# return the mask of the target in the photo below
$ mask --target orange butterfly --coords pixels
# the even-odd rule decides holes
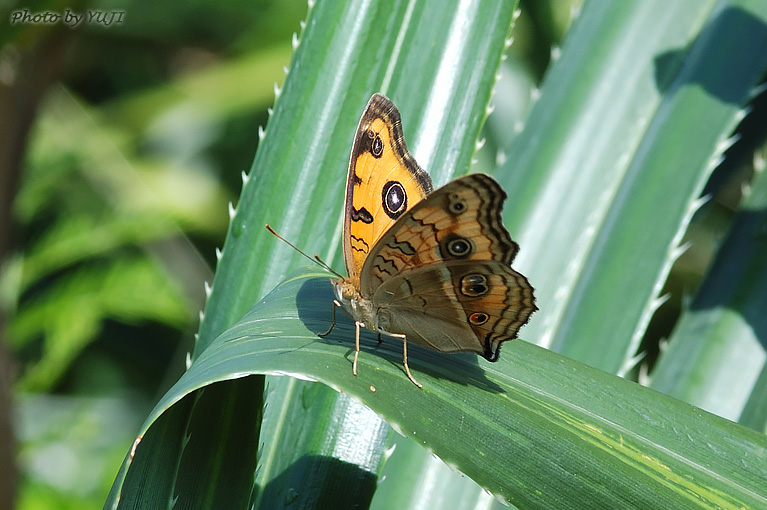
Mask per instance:
[[[501,343],[516,338],[518,332],[536,309],[533,290],[525,277],[509,267],[519,248],[503,225],[500,213],[506,195],[494,179],[482,174],[466,175],[432,192],[431,178],[417,164],[405,145],[399,112],[390,100],[381,94],[374,94],[363,113],[355,135],[347,178],[344,218],[343,249],[348,276],[333,280],[335,295],[332,325],[322,336],[328,335],[335,325],[335,308],[340,307],[351,315],[356,326],[353,372],[357,376],[360,328],[365,327],[384,335],[403,340],[403,362],[406,374],[415,385],[423,387],[411,374],[407,359],[407,340],[441,352],[473,351],[492,361],[497,361]]]

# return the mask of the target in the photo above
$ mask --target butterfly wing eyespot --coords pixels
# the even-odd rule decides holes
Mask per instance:
[[[380,136],[376,135],[372,140],[371,145],[371,152],[374,157],[379,158],[383,155],[383,150],[384,146]]]
[[[467,210],[467,204],[457,193],[453,193],[448,196],[448,210],[451,214],[455,215],[459,215]]]
[[[476,312],[468,315],[468,322],[475,326],[479,326],[484,324],[488,321],[490,317],[486,313],[480,312]]]
[[[449,234],[440,244],[440,251],[443,259],[457,258],[458,259],[465,259],[471,256],[474,251],[474,246],[470,239],[454,234]]]
[[[465,275],[460,281],[461,284],[460,289],[461,294],[467,297],[481,297],[487,294],[490,290],[490,289],[487,279],[484,275],[476,273]]]
[[[370,153],[376,158],[380,158],[383,154],[384,147],[384,143],[380,135],[372,129],[368,129],[363,136],[367,136],[367,141],[365,142],[365,146]]]
[[[407,209],[407,195],[405,190],[401,183],[396,181],[388,181],[384,186],[382,190],[382,206],[385,213],[392,219],[396,219],[404,213]]]

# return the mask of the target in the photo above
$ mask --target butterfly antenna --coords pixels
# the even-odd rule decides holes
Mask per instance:
[[[327,270],[335,275],[340,278],[344,277],[335,271],[316,254],[312,257],[311,257],[287,240],[280,235],[268,224],[266,224],[266,229],[278,238],[294,249],[296,251],[308,259],[316,263],[321,267]]]

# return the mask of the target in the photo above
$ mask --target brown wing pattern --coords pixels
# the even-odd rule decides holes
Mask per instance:
[[[444,263],[414,269],[388,280],[376,290],[373,301],[379,308],[379,326],[386,331],[406,334],[409,341],[443,352],[473,351],[492,361],[497,360],[501,343],[516,338],[519,330],[537,309],[534,303],[533,289],[525,277],[510,268],[503,262],[495,260],[451,260]]]
[[[409,209],[424,198],[432,189],[431,179],[417,164],[408,151],[404,140],[399,112],[389,99],[379,94],[373,94],[360,120],[356,133],[351,155],[347,179],[343,242],[344,257],[349,281],[359,288],[360,274],[370,251],[391,225]]]
[[[501,214],[502,203],[506,195],[494,179],[482,174],[472,174],[455,180],[435,191],[412,208],[409,213],[397,220],[380,240],[371,252],[364,266],[361,291],[363,295],[372,295],[376,288],[387,280],[411,270],[432,264],[461,260],[468,261],[495,260],[508,267],[518,251],[518,245],[513,241],[502,223]]]

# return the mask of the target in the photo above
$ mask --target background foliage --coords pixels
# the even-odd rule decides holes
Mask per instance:
[[[13,200],[14,244],[5,251],[0,292],[7,317],[3,336],[13,367],[14,432],[17,438],[18,504],[19,508],[100,508],[123,456],[151,407],[181,374],[205,298],[203,281],[210,281],[229,221],[226,204],[240,196],[241,172],[248,169],[274,99],[274,83],[281,87],[292,54],[291,35],[307,15],[304,1],[173,5],[150,10],[138,2],[118,5],[108,2],[3,6],[2,54],[6,99],[19,108],[2,110],[4,126],[13,126],[13,147],[23,148],[23,158],[6,166],[8,176],[18,171],[18,190]],[[573,358],[644,382],[673,329],[673,338],[652,379],[652,386],[764,432],[763,324],[756,317],[762,299],[763,249],[743,253],[744,240],[763,235],[765,201],[758,185],[738,209],[764,142],[763,99],[755,91],[751,115],[733,115],[743,105],[733,99],[724,114],[742,121],[733,145],[712,139],[697,178],[689,183],[690,196],[706,183],[707,204],[679,202],[677,206],[696,216],[684,231],[689,242],[658,246],[663,250],[688,245],[684,254],[659,252],[671,271],[664,281],[652,281],[643,321],[646,328],[627,335],[631,343],[615,346],[612,326],[599,338],[606,346],[567,344],[540,319],[523,332],[526,340],[538,339]],[[606,86],[610,76],[630,74],[642,46],[626,36],[626,53],[616,52],[584,82],[562,79],[539,92],[537,87],[572,19],[570,2],[523,2],[494,99],[497,114],[489,116],[473,172],[528,165],[534,153],[582,167],[578,182],[600,192],[634,171],[634,185],[612,191],[638,198],[639,208],[661,212],[654,221],[660,230],[669,205],[640,203],[653,165],[620,166],[616,175],[602,170],[597,161],[620,161],[622,152],[662,154],[680,141],[676,126],[657,125],[654,144],[631,137],[632,125],[618,131],[596,112],[616,112],[640,120],[634,131],[643,131],[651,103],[622,103],[629,93]],[[556,179],[542,170],[514,177],[503,185],[518,202],[509,205],[510,231],[524,239],[522,258],[552,238],[562,217],[572,217],[567,196],[540,196],[536,180]],[[307,384],[283,377],[270,380],[267,411],[302,395],[306,410],[282,409],[282,416],[303,413],[307,420],[332,420],[360,407],[330,398]],[[127,23],[106,28],[88,24],[73,30],[58,26],[10,25],[8,12],[25,7],[34,10],[125,9]],[[386,509],[393,502],[444,495],[446,508],[490,500],[478,490],[472,492],[441,473],[443,491],[414,487],[381,491],[373,504]],[[592,136],[578,146],[563,143],[562,121],[527,115],[538,94],[559,99],[572,124],[593,122]],[[448,470],[376,427],[380,442],[397,441],[399,453],[383,466],[391,484],[397,471],[426,474]],[[676,50],[657,56],[656,88],[672,87],[691,41],[683,38],[663,42]],[[628,272],[641,273],[642,259],[602,273],[607,280],[591,284],[572,282],[566,292],[587,297],[619,281],[636,291]],[[694,34],[713,9],[724,10],[730,2],[708,2],[695,18],[683,4],[663,18],[667,23],[689,23]],[[547,280],[568,274],[567,261],[584,262],[556,249],[560,271],[530,276],[548,302],[559,289]],[[644,243],[631,221],[636,210],[629,207],[600,219]],[[707,104],[693,93],[661,104],[664,111],[699,111]],[[548,206],[535,232],[514,210],[531,206],[524,199]],[[289,458],[290,452],[261,451],[260,480],[268,481],[281,466],[266,460]],[[752,286],[734,285],[724,306],[711,307],[712,299],[723,297],[717,273]],[[268,411],[262,428],[290,436],[290,423]],[[644,16],[655,23],[653,7],[642,10],[604,10],[616,19]],[[577,271],[609,268],[632,257],[587,260]],[[581,76],[589,56],[560,63],[559,73]],[[726,335],[710,333],[750,327],[754,335],[737,336],[748,348],[733,347]],[[595,24],[569,36],[588,48],[588,37],[618,37],[595,30]],[[548,306],[552,321],[585,312]],[[312,240],[286,226],[282,231],[312,251]],[[679,189],[668,183],[668,159],[654,179],[671,190]],[[723,356],[737,352],[752,366],[722,362]],[[452,499],[443,485],[452,485],[466,500]],[[348,140],[339,140],[340,159],[346,159]],[[596,201],[604,194],[582,194],[580,201]],[[233,413],[231,424],[255,423]],[[704,90],[709,82],[704,70],[697,81]],[[269,290],[287,265],[271,274]],[[356,416],[361,423],[377,423],[375,417]],[[316,410],[329,406],[337,408],[335,416]],[[716,252],[716,271],[706,273]],[[701,286],[691,305],[683,302]],[[364,101],[347,107],[357,113]],[[723,165],[716,159],[727,148]],[[595,226],[592,216],[581,227]],[[592,242],[611,243],[612,236]]]

